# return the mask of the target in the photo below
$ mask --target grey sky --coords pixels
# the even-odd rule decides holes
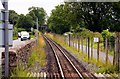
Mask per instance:
[[[57,5],[62,3],[64,1],[62,0],[9,0],[9,10],[14,10],[19,14],[23,13],[21,14],[27,14],[28,12],[28,8],[32,6],[39,7],[43,7],[46,11],[49,16],[52,9],[54,9],[55,5],[56,7]],[[1,4],[0,3],[0,5],[1,5]],[[1,7],[0,6],[0,8],[1,8]]]

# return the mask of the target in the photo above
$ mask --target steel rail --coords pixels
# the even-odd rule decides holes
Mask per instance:
[[[51,45],[51,47],[54,47],[51,45],[52,42],[59,50],[64,56],[71,65],[73,67],[81,79],[84,79],[83,75],[79,71],[76,67],[64,52],[54,41],[46,37],[46,36],[44,36],[47,40],[49,40],[49,43]],[[56,56],[57,58],[56,59],[57,59],[57,61],[59,61],[58,57]],[[53,49],[54,50],[54,53],[55,53],[55,50]],[[62,67],[60,67],[61,70],[63,70],[61,69]],[[60,65],[60,62],[59,62],[59,65]],[[61,73],[63,75],[63,73]],[[52,41],[50,42],[50,41]],[[56,54],[55,54],[56,55]]]
[[[49,40],[45,35],[44,37],[51,47],[55,56],[55,57],[57,61],[57,63],[59,67],[62,78],[63,79],[65,79],[64,73],[63,72],[59,59],[56,53],[55,52],[54,48]]]
[[[70,59],[69,57],[68,59],[68,57],[64,52],[54,41],[50,39],[54,44],[61,52],[66,58],[75,70],[81,79],[85,79],[84,78],[77,68],[76,67],[72,62]]]

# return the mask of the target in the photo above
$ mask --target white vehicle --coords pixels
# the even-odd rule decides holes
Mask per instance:
[[[25,40],[30,39],[30,36],[28,32],[24,31],[23,31],[20,33],[21,41]]]

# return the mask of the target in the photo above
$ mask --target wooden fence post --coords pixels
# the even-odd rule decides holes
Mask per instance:
[[[115,53],[116,45],[116,37],[113,39],[115,40],[114,43],[114,51],[113,62],[113,66],[115,66],[115,55],[116,51]]]
[[[119,72],[120,70],[120,45],[119,47],[120,43],[120,33],[118,31],[116,34],[117,37],[116,42],[116,66],[118,70]]]
[[[106,55],[106,64],[108,64],[108,38],[106,37],[105,41],[105,45]]]
[[[76,49],[78,45],[77,44],[77,39],[78,41],[77,36],[75,36],[75,47]]]
[[[70,46],[70,34],[68,34],[68,37],[69,41],[68,39],[69,43],[69,48]]]
[[[120,44],[119,38],[119,34],[120,33],[116,32],[116,36],[115,45],[115,66],[118,67],[118,72],[119,70],[119,63],[120,65],[119,60],[119,55],[120,49],[118,48],[120,48],[119,44]]]
[[[93,38],[91,38],[91,60],[93,57]]]
[[[97,45],[98,43],[97,48],[97,60],[99,63],[99,48],[100,38],[98,38],[98,42]]]

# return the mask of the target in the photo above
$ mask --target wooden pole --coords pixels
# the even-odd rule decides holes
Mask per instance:
[[[93,39],[91,37],[91,60],[93,57]]]
[[[70,34],[68,35],[69,43],[69,48],[70,46]]]
[[[99,41],[98,41],[97,45],[98,43],[97,48],[97,60],[99,63]],[[100,41],[100,38],[98,38],[99,39]]]
[[[73,46],[74,48],[74,35],[72,35]]]
[[[106,64],[108,64],[108,38],[106,37],[105,41],[105,45],[106,55]]]
[[[120,52],[119,47],[120,49],[119,44],[119,34],[120,33],[116,32],[116,36],[115,45],[115,65],[117,68],[119,72],[119,63],[120,65],[119,60],[119,50]]]
[[[114,53],[113,60],[113,64],[115,67],[115,55],[116,43],[116,38],[115,36],[114,48]]]
[[[120,71],[120,33],[118,31],[118,71]],[[120,77],[120,74],[119,75]]]

